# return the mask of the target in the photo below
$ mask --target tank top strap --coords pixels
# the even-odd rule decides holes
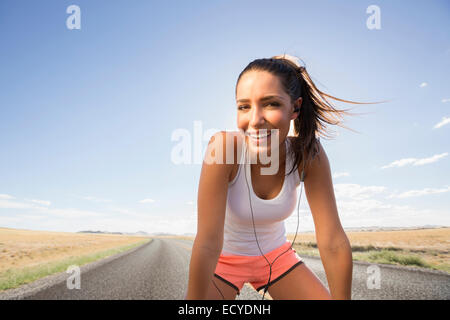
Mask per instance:
[[[293,164],[294,166],[294,160],[295,162],[294,156],[292,152],[293,145],[291,140],[287,137],[286,136],[286,140],[288,140],[286,152],[287,152],[287,158],[286,158],[288,162],[287,163],[288,165],[286,174],[291,171]],[[297,167],[290,175],[293,175],[294,183],[296,187],[300,185],[301,182],[299,172]]]
[[[240,157],[236,157],[238,158],[238,164],[237,162],[238,167],[236,175],[231,182],[230,181],[228,185],[229,187],[231,186],[238,180],[239,176],[241,173],[241,169],[244,170],[240,167],[245,164],[245,158],[247,150],[246,149],[246,144],[245,139],[244,137],[240,150]]]

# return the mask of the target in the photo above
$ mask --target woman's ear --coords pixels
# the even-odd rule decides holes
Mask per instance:
[[[302,102],[302,98],[300,97],[301,98],[297,99],[294,105],[294,109],[292,114],[291,116],[291,120],[295,120],[298,117],[300,110]]]

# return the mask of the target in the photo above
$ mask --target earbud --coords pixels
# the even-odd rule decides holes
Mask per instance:
[[[300,108],[296,108],[295,107],[294,112],[299,112],[300,110]]]
[[[301,183],[302,182],[304,182],[304,176],[305,178],[304,170],[302,170],[300,178]]]

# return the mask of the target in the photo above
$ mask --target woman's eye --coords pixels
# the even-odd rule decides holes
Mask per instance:
[[[281,105],[277,102],[269,102],[271,103],[267,103],[266,106],[271,106],[278,107]],[[239,110],[249,109],[248,108],[250,107],[247,105],[241,105],[243,106],[239,106],[238,109]]]

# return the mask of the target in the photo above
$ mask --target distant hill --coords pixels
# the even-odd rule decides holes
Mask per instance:
[[[175,236],[178,234],[167,233],[163,232],[160,232],[156,233],[152,233],[149,235],[156,236]]]
[[[76,233],[86,233],[103,234],[124,234],[120,232],[116,232],[100,231],[94,231],[88,230],[86,231],[79,231]]]
[[[144,231],[140,231],[133,233],[116,232],[102,231],[94,231],[88,230],[86,231],[79,231],[76,233],[85,233],[102,234],[112,234],[129,235],[135,235],[146,236],[150,235],[148,233]]]
[[[355,232],[362,231],[375,231],[373,232],[380,231],[389,231],[410,230],[430,229],[439,228],[446,228],[449,226],[431,225],[423,225],[425,226],[404,227],[381,227],[377,226],[363,227],[354,227],[344,228],[346,232],[347,231],[357,231]]]
[[[149,234],[147,232],[143,231],[137,231],[139,232],[131,233],[124,233],[127,235],[137,235],[148,236]]]

